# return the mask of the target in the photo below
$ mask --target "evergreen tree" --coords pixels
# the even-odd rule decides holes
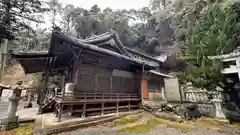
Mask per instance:
[[[23,28],[30,28],[30,22],[33,21],[38,23],[41,22],[42,13],[48,9],[44,8],[44,3],[40,0],[0,0],[0,23],[9,29],[14,30],[12,31],[17,31]]]

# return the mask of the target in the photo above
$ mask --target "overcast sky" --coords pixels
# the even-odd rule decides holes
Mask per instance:
[[[149,4],[149,0],[60,0],[62,3],[67,4],[73,4],[74,6],[78,6],[80,7],[89,9],[90,8],[95,4],[97,4],[100,8],[104,9],[103,8],[109,7],[113,9],[132,9],[130,8],[138,9],[142,7],[150,5]]]
[[[61,2],[63,7],[67,4],[71,4],[75,6],[76,7],[81,7],[86,9],[90,9],[92,6],[96,4],[102,9],[109,7],[112,9],[116,10],[117,9],[129,9],[133,8],[136,9],[140,9],[140,8],[149,6],[149,1],[151,0],[59,0],[59,2]],[[51,21],[50,23],[51,15],[50,17],[47,13],[44,18],[45,18],[45,23],[34,26],[32,27],[43,28],[50,28],[51,26]],[[60,20],[57,16],[56,24],[59,25],[58,22]],[[44,0],[47,1],[49,0]]]

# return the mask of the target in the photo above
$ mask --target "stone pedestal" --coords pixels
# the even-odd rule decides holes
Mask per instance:
[[[21,94],[21,90],[13,90],[12,94],[9,98],[9,102],[8,107],[7,115],[2,118],[1,119],[0,124],[1,130],[6,130],[16,128],[18,127],[18,117],[16,115],[18,104],[18,103],[20,99]]]
[[[213,99],[215,100],[211,100],[213,104],[214,104],[216,108],[216,112],[215,117],[221,119],[226,119],[221,106],[222,100],[221,100]]]

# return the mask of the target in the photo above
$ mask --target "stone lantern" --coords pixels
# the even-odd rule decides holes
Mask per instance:
[[[1,114],[2,112],[0,119],[1,120],[0,122],[1,130],[6,130],[18,127],[18,116],[16,116],[17,109],[18,107],[18,103],[21,98],[21,91],[25,88],[22,86],[22,82],[20,81],[14,86],[8,87],[4,86],[0,86],[7,90],[3,90],[3,94],[9,93],[8,94],[8,96],[6,96],[5,97],[5,99],[1,99],[0,104],[1,110]]]
[[[6,130],[18,127],[18,116],[16,116],[19,100],[21,99],[21,94],[22,90],[24,90],[28,89],[29,85],[28,87],[29,82],[32,82],[26,76],[20,64],[17,64],[13,63],[12,65],[7,68],[6,69],[3,76],[2,75],[2,79],[0,83],[1,96],[0,105],[0,129],[2,130]]]

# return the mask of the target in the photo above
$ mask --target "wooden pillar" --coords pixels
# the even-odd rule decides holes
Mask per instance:
[[[45,72],[42,76],[42,87],[40,91],[39,92],[38,97],[39,95],[38,99],[39,101],[38,102],[39,106],[38,110],[38,114],[42,114],[43,112],[43,108],[42,108],[44,104],[45,96],[45,95],[47,91],[47,85],[50,73],[48,70],[46,71]]]
[[[120,112],[119,111],[119,94],[117,92],[117,98],[116,109],[116,113]]]
[[[64,98],[65,94],[65,90],[66,78],[66,72],[65,70],[62,76],[61,90],[62,97]]]
[[[85,93],[84,98],[84,100],[82,112],[82,116],[80,117],[84,118],[86,115],[86,100],[87,98]]]
[[[131,110],[131,106],[130,101],[129,99],[128,106],[128,110],[130,111]]]
[[[109,90],[111,94],[112,92],[112,75],[111,73],[110,80],[110,88],[109,86],[110,90]],[[110,96],[110,98],[111,98],[111,97]]]
[[[143,106],[143,90],[142,86],[141,77],[143,76],[144,72],[144,65],[142,65],[142,70],[139,75],[138,78],[139,76],[139,84],[140,88],[139,86],[140,90],[140,95],[141,99],[140,102],[140,106]]]
[[[116,109],[116,113],[119,113],[119,101],[117,101],[116,106],[117,106]]]
[[[69,112],[70,110],[70,114],[72,114],[73,106],[73,104],[70,105],[70,109]]]
[[[60,106],[58,114],[58,120],[56,121],[61,122],[62,115],[63,111],[63,105],[61,103]]]
[[[101,105],[101,115],[104,115],[104,102],[102,102]]]
[[[84,102],[82,112],[82,116],[80,117],[85,118],[86,116],[86,102]]]
[[[95,76],[95,85],[94,92],[96,93],[98,90],[98,76],[96,71]]]

